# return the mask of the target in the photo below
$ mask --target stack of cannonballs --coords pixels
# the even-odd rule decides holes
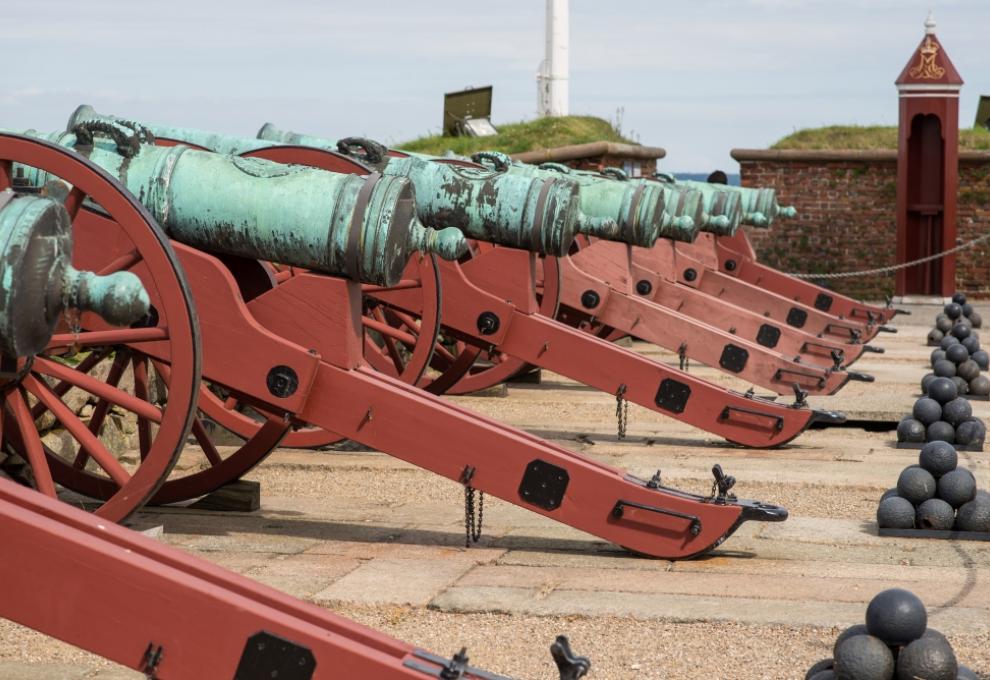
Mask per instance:
[[[880,529],[907,529],[974,532],[990,532],[990,495],[985,491],[978,491],[975,476],[967,469],[957,467],[958,458],[956,450],[946,442],[931,442],[923,447],[919,456],[919,464],[907,467],[900,473],[896,488],[886,491],[881,498],[877,513],[877,521]]]
[[[834,657],[818,662],[805,674],[805,680],[980,680],[971,669],[959,664],[951,645],[946,637],[936,630],[927,628],[927,613],[923,602],[910,591],[895,588],[881,592],[869,603],[864,624],[858,624],[844,630],[837,638],[833,650]]]
[[[920,443],[941,441],[970,450],[982,451],[986,434],[986,425],[973,415],[972,407],[968,400],[960,396],[958,380],[930,375],[921,382],[925,395],[915,402],[911,414],[900,421],[897,428],[897,442],[909,448]],[[987,376],[978,376],[983,380],[987,380]]]
[[[935,326],[928,334],[928,344],[932,346],[940,345],[941,341],[949,335],[955,324],[962,323],[968,323],[971,328],[982,328],[982,318],[967,301],[966,296],[962,293],[955,293],[952,297],[950,303],[944,306],[943,313],[936,315]]]
[[[925,392],[928,383],[938,377],[948,378],[955,382],[959,395],[969,395],[986,398],[990,393],[990,378],[980,372],[990,369],[990,355],[980,347],[979,338],[966,321],[954,324],[951,329],[939,343],[939,347],[931,352],[930,359],[932,371],[922,379],[922,391]]]

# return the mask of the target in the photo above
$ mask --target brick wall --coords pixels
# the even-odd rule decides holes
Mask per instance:
[[[853,271],[894,264],[896,237],[896,153],[892,151],[870,152],[783,152],[736,150],[732,153],[741,165],[741,183],[745,186],[766,186],[776,188],[780,205],[795,205],[798,218],[776,220],[771,230],[749,229],[748,233],[761,261],[783,271],[809,273]],[[961,153],[957,236],[961,243],[990,230],[990,154]],[[990,297],[990,243],[985,243],[957,255],[957,288],[978,297]],[[840,292],[860,298],[877,300],[894,293],[894,275],[874,276],[819,281]]]

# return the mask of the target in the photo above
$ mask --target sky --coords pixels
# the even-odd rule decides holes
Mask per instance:
[[[393,144],[440,130],[443,92],[490,84],[494,86],[493,123],[532,119],[536,114],[536,71],[544,55],[544,1],[536,0],[449,1],[217,0],[1,0],[0,38],[8,66],[0,93],[0,128],[62,129],[75,106],[86,102],[102,112],[158,123],[194,127],[253,137],[262,123],[333,138],[360,135]],[[736,171],[730,148],[763,148],[796,129],[831,124],[897,124],[897,101],[893,82],[922,37],[928,9],[934,8],[938,36],[962,76],[961,127],[971,127],[980,93],[990,93],[990,0],[630,0],[626,1],[570,0],[570,110],[621,122],[621,131],[644,144],[665,147],[664,169],[674,172]]]

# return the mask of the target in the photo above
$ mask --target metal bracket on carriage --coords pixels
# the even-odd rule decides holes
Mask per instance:
[[[888,295],[885,298],[885,307],[888,309],[894,309],[895,317],[897,314],[910,315],[913,313],[911,311],[899,308],[893,308],[892,302],[893,298]]]
[[[460,651],[451,658],[447,659],[418,648],[412,652],[412,658],[407,659],[403,662],[403,666],[419,673],[442,680],[467,680],[472,677],[481,680],[511,680],[508,678],[468,666],[469,659],[466,653],[466,647],[462,647]]]
[[[807,406],[807,400],[808,392],[800,387],[798,383],[794,382],[792,386],[795,397],[795,401],[792,405],[792,408],[803,408]]]
[[[729,493],[736,483],[736,477],[725,474],[720,464],[715,464],[712,468],[712,472],[714,479],[712,489],[712,497],[716,502],[723,503],[736,500],[736,496]]]
[[[570,646],[568,638],[563,635],[558,635],[550,648],[552,657],[557,666],[560,676],[560,680],[578,680],[586,675],[590,671],[591,661],[587,657],[575,655]]]

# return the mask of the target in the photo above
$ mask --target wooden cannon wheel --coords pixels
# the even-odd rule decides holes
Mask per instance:
[[[104,275],[127,270],[139,276],[149,295],[153,310],[144,321],[129,328],[112,328],[95,314],[65,315],[44,352],[30,359],[4,358],[2,443],[7,472],[55,498],[60,486],[99,501],[94,513],[111,521],[121,521],[152,498],[174,466],[193,424],[200,376],[199,330],[189,288],[169,241],[147,211],[118,183],[98,167],[73,151],[39,140],[0,133],[0,190],[19,187],[19,164],[44,171],[50,176],[40,192],[51,197],[61,196],[72,220],[74,267]],[[132,429],[138,441],[138,452],[117,457],[110,443]],[[154,365],[167,366],[171,377],[166,391],[158,380]],[[89,219],[103,212],[113,219]],[[110,231],[93,225],[111,224]],[[50,428],[48,437],[39,428]]]

